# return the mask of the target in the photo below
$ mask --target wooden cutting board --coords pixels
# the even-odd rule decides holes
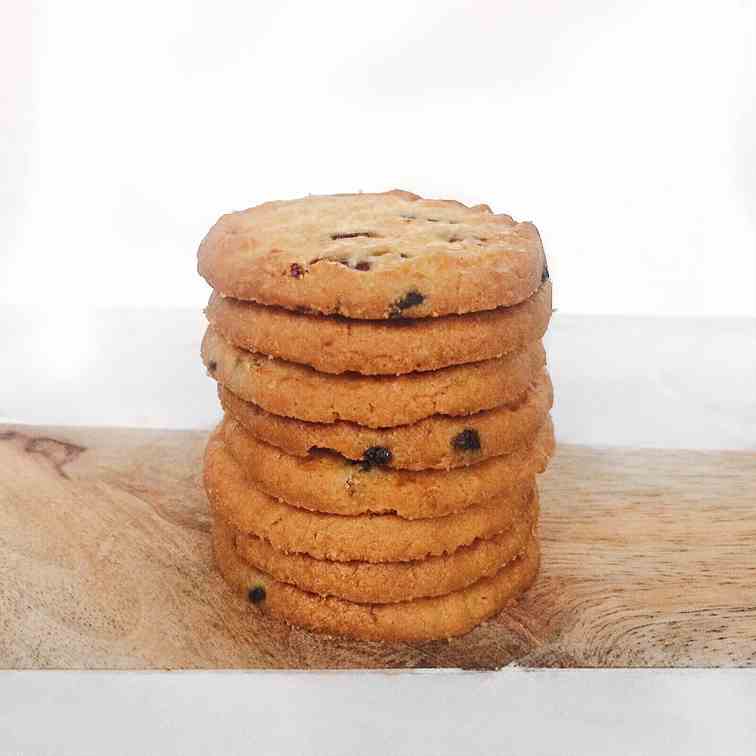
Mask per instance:
[[[208,508],[199,483],[205,432],[0,426],[0,668],[67,668],[154,669],[201,668],[496,667],[513,662],[529,666],[756,666],[756,454],[745,452],[703,452],[561,447],[542,481],[543,570],[535,586],[518,605],[461,639],[415,644],[360,643],[315,635],[267,618],[227,589],[210,564]]]

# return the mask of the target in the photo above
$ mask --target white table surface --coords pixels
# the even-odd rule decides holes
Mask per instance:
[[[756,671],[649,670],[526,670],[511,668],[497,672],[233,672],[136,673],[0,672],[0,754],[199,753],[435,754],[456,753],[596,754],[619,753],[756,754]],[[569,316],[556,314],[546,342],[556,395],[554,414],[559,442],[660,447],[756,449],[756,319],[699,320]],[[209,428],[220,416],[212,383],[204,374],[198,354],[204,320],[199,310],[50,311],[1,307],[0,340],[5,357],[0,382],[0,421],[58,424]]]

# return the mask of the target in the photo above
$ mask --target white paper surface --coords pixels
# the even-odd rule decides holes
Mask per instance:
[[[492,673],[429,672],[423,673],[287,673],[256,672],[216,673],[12,673],[0,676],[0,754],[86,756],[104,754],[220,754],[228,756],[255,754],[353,756],[358,755],[395,756],[481,754],[525,754],[563,756],[592,756],[650,754],[697,756],[752,756],[756,751],[756,730],[753,722],[756,676],[752,671],[508,670]]]

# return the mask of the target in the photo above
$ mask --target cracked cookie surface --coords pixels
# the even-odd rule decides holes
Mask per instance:
[[[531,223],[514,221],[509,215],[494,214],[487,205],[468,207],[456,201],[426,199],[398,190],[384,193],[313,196],[288,201],[270,202],[221,217],[203,240],[198,251],[198,271],[222,295],[293,309],[303,308],[326,314],[339,314],[356,319],[417,318],[482,311],[520,303],[532,295],[541,284],[546,269],[543,249],[537,229]]]
[[[383,429],[369,429],[351,422],[313,423],[272,414],[220,387],[219,396],[222,407],[253,435],[258,439],[297,457],[305,457],[314,449],[332,450],[353,461],[361,461],[366,467],[383,466],[410,470],[447,469],[469,465],[510,452],[533,439],[544,422],[553,402],[553,390],[548,373],[543,370],[526,393],[512,403],[463,417],[435,415],[412,424]]]

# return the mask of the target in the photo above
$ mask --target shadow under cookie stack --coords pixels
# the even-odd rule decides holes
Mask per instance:
[[[214,289],[206,313],[209,324],[201,349],[207,372],[216,380],[224,417],[206,447],[204,481],[213,515],[213,544],[216,563],[225,580],[257,610],[312,631],[366,640],[421,641],[462,635],[514,602],[534,581],[539,565],[537,474],[544,470],[555,445],[549,413],[553,398],[541,340],[551,318],[551,285],[537,229],[481,206],[472,207],[396,191],[380,194],[314,196],[288,202],[274,202],[222,217],[199,246],[199,271]]]

